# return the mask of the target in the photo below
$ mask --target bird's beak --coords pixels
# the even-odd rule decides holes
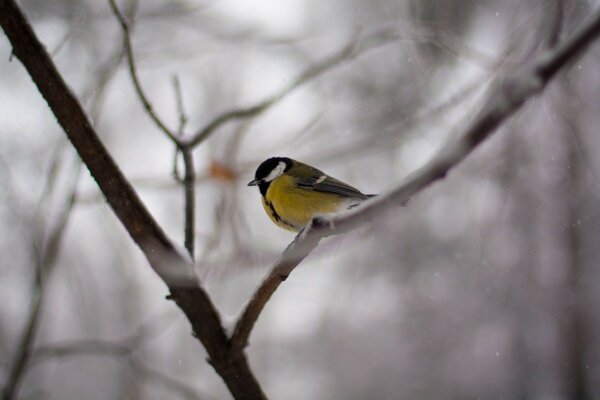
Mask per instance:
[[[246,185],[249,186],[254,186],[258,185],[259,180],[255,179],[251,181]]]

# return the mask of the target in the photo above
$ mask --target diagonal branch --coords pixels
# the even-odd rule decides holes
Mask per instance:
[[[73,177],[67,202],[61,212],[58,220],[46,237],[42,238],[39,251],[35,251],[36,255],[35,266],[35,274],[27,320],[20,340],[16,347],[14,358],[11,362],[11,366],[2,393],[3,400],[9,400],[16,397],[21,383],[24,377],[32,352],[41,317],[43,303],[47,289],[48,277],[54,268],[64,233],[75,205],[77,183],[80,173],[80,166],[78,163]],[[42,196],[41,201],[46,200],[46,196],[52,188],[53,184],[49,183],[47,190]],[[53,179],[48,178],[49,182]]]
[[[274,292],[299,263],[303,261],[318,244],[322,238],[350,231],[380,216],[392,208],[406,203],[416,194],[447,175],[449,171],[462,161],[533,96],[541,92],[558,72],[579,56],[584,49],[600,35],[600,7],[575,33],[552,51],[542,54],[520,71],[505,79],[499,79],[492,86],[482,109],[460,137],[440,150],[429,163],[406,178],[404,182],[392,190],[375,198],[352,210],[327,217],[315,218],[294,240],[286,249],[280,258],[272,267],[242,312],[235,326],[232,336],[232,346],[238,348],[247,346],[249,336],[256,321],[262,310]]]
[[[115,0],[109,0],[109,2],[111,9],[118,21],[123,33],[123,37],[129,72],[137,95],[150,117],[160,130],[164,132],[169,138],[173,142],[178,145],[180,141],[172,131],[166,125],[158,115],[149,99],[145,93],[142,86],[137,73],[137,67],[135,61],[130,35],[130,26],[125,17],[121,12],[115,2]]]
[[[222,378],[235,398],[242,399],[264,399],[265,395],[250,369],[244,353],[231,349],[218,313],[208,295],[193,272],[191,260],[178,251],[155,220],[115,162],[91,125],[81,105],[69,89],[31,27],[14,0],[0,0],[0,23],[13,48],[13,53],[23,64],[81,158],[96,181],[112,209],[132,238],[143,252],[154,270],[168,286],[172,298],[190,320],[194,334],[206,348],[210,363]]]
[[[219,115],[197,132],[193,136],[188,142],[190,146],[194,147],[200,144],[219,128],[226,123],[236,120],[245,119],[257,116],[264,112],[298,88],[313,79],[329,71],[343,62],[349,61],[357,57],[368,50],[384,44],[398,39],[397,35],[392,35],[387,31],[378,31],[367,36],[360,43],[355,37],[345,46],[335,53],[316,63],[308,67],[287,85],[280,89],[272,95],[252,106],[231,110],[223,113]]]
[[[546,39],[546,46],[549,48],[553,48],[558,42],[560,38],[564,22],[565,5],[562,0],[554,0],[554,10],[549,27],[549,33]]]

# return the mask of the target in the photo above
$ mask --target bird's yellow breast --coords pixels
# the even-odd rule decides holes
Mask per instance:
[[[295,183],[293,178],[287,175],[282,175],[272,181],[262,201],[265,210],[273,222],[283,228],[292,231],[299,231],[317,214],[324,214],[338,211],[343,199],[339,196],[299,188]]]

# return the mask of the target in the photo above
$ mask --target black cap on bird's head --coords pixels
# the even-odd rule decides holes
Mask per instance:
[[[265,194],[270,182],[291,168],[292,164],[292,159],[285,157],[272,157],[262,162],[257,169],[255,175],[255,179],[249,182],[247,186],[258,186],[262,194]]]

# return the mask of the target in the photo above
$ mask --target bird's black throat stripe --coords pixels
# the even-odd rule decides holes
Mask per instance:
[[[265,202],[268,206],[272,213],[274,219],[278,222],[280,222],[292,228],[296,228],[293,225],[282,219],[276,211],[272,203],[269,201],[265,199]]]

